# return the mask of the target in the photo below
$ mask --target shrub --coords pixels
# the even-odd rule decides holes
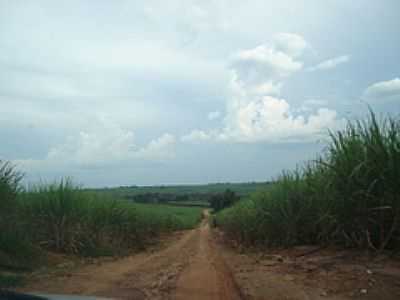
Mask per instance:
[[[224,193],[217,194],[213,195],[209,201],[211,206],[215,212],[217,212],[223,209],[231,206],[236,202],[238,201],[240,197],[235,194],[236,193],[228,189],[226,189]]]

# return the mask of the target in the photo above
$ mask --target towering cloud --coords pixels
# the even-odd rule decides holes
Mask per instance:
[[[242,142],[281,142],[294,141],[317,138],[328,127],[332,128],[338,125],[335,111],[324,108],[320,108],[309,116],[295,115],[288,101],[278,97],[285,79],[303,68],[302,55],[309,46],[302,36],[289,33],[282,33],[274,36],[271,41],[251,49],[242,50],[232,56],[230,96],[226,104],[226,114],[223,128],[207,131],[195,130],[183,137],[183,141],[207,141],[212,140]]]

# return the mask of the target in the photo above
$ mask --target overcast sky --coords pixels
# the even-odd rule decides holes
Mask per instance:
[[[66,175],[87,186],[143,185],[158,184],[269,180],[281,171],[313,158],[323,147],[327,129],[341,128],[344,119],[360,117],[366,113],[368,104],[380,113],[399,114],[400,107],[400,1],[331,0],[229,1],[208,0],[86,1],[0,0],[0,159],[11,160],[27,174],[27,181],[52,180]]]

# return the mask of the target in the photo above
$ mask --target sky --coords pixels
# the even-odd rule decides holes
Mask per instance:
[[[94,187],[130,185],[190,184],[194,183],[266,181],[276,177],[284,169],[292,169],[310,159],[314,159],[325,148],[328,130],[339,130],[348,119],[364,118],[370,107],[379,114],[399,115],[400,108],[400,2],[396,0],[369,1],[361,0],[291,0],[269,1],[202,0],[92,1],[0,0],[0,159],[12,161],[26,176],[27,182],[52,181],[67,176],[86,186]]]

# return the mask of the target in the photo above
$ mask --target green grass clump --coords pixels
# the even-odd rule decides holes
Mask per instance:
[[[379,251],[399,248],[400,228],[400,120],[390,117],[378,120],[371,111],[369,118],[363,121],[349,122],[344,129],[330,134],[330,142],[321,157],[292,172],[285,172],[265,191],[254,194],[249,198],[222,212],[217,217],[217,222],[230,237],[246,244],[273,246],[288,246],[300,244],[310,244],[333,243],[345,246],[373,249]]]

